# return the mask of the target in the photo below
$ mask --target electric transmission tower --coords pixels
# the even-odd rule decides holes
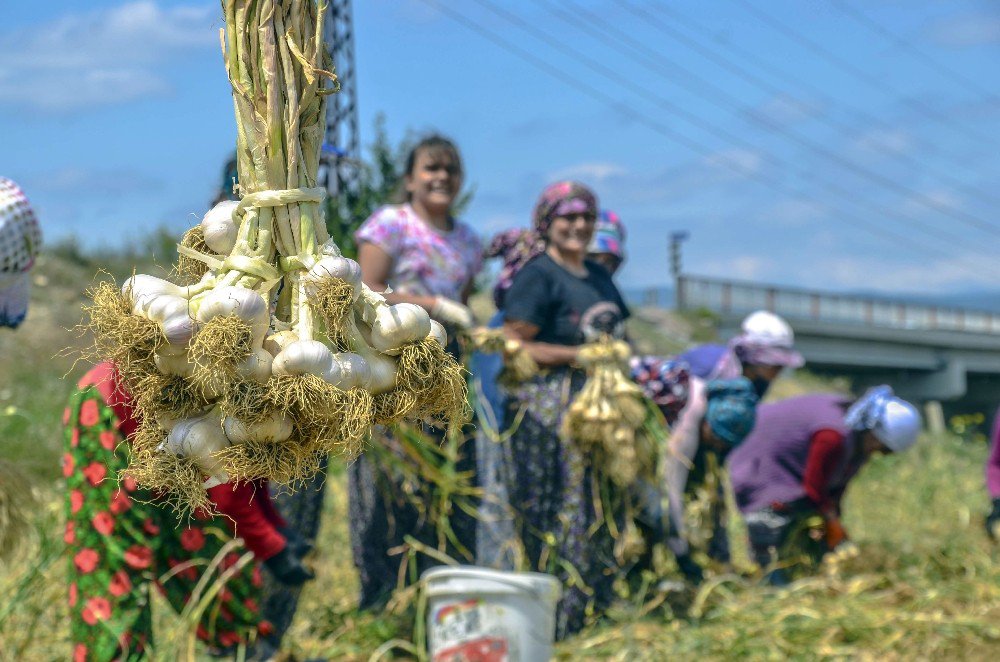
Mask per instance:
[[[361,160],[357,105],[357,88],[354,52],[354,37],[351,4],[351,0],[329,0],[325,25],[325,40],[328,45],[341,91],[328,97],[325,140],[323,147],[323,161],[326,167],[325,185],[340,213],[341,218],[347,217],[350,211],[345,207],[357,192]]]

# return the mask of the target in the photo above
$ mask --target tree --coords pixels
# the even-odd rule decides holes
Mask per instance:
[[[326,221],[328,232],[346,256],[356,258],[356,246],[354,242],[354,232],[380,206],[403,201],[402,183],[406,159],[411,149],[418,141],[413,131],[407,131],[406,135],[395,147],[389,140],[384,114],[378,114],[374,124],[374,140],[369,146],[369,158],[357,165],[360,169],[357,189],[341,192],[338,198],[329,198],[326,203]],[[473,196],[474,189],[469,189],[460,194],[454,205],[456,214],[467,207]]]

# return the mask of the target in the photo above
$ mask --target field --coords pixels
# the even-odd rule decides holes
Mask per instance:
[[[731,575],[712,578],[695,594],[647,594],[619,604],[602,623],[559,645],[559,659],[657,660],[672,659],[996,659],[1000,646],[1000,556],[983,534],[982,517],[988,505],[981,476],[986,447],[949,437],[923,438],[915,450],[899,457],[879,458],[864,470],[847,497],[845,522],[862,556],[781,591],[759,588],[751,577]],[[36,504],[33,508],[33,534],[16,560],[0,567],[0,660],[63,660],[69,652],[65,599],[65,561],[61,556],[60,414],[74,377],[82,372],[58,351],[77,342],[67,329],[78,320],[81,289],[93,279],[94,262],[65,249],[56,256],[44,255],[36,272],[35,302],[28,321],[15,333],[0,330],[0,432],[5,458],[30,480]],[[346,533],[346,493],[342,467],[334,467],[320,542],[312,560],[318,577],[307,589],[284,648],[296,658],[320,657],[335,660],[367,660],[383,643],[411,638],[413,613],[361,615],[353,608],[356,585]],[[186,627],[157,603],[158,659],[173,659]],[[777,385],[779,395],[841,385],[796,378]],[[130,272],[128,255],[110,262],[118,275]],[[740,549],[738,524],[734,523],[734,549]],[[643,338],[655,345],[649,328],[642,329]]]

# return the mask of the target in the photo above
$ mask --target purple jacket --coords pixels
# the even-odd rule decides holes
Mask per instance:
[[[857,472],[862,464],[855,459],[858,440],[855,434],[845,427],[843,417],[851,399],[835,394],[811,394],[787,399],[758,407],[755,427],[746,440],[731,453],[728,460],[731,480],[738,507],[744,513],[757,511],[776,503],[787,504],[807,497],[803,482],[806,464],[813,435],[822,429],[831,429],[844,435],[846,451],[828,486],[838,499],[847,483]]]
[[[986,486],[991,498],[994,499],[1000,498],[1000,409],[999,407],[994,417],[991,433],[991,451],[986,464]]]

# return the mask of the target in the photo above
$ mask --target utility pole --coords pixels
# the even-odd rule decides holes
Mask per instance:
[[[685,305],[683,284],[681,244],[690,237],[688,231],[676,231],[669,234],[669,258],[671,274],[674,280],[675,294],[675,306],[678,310],[683,309]]]
[[[335,197],[341,218],[349,217],[350,212],[346,207],[349,197],[357,191],[359,178],[360,148],[357,103],[357,82],[355,65],[353,21],[350,0],[328,0],[324,39],[329,47],[341,91],[328,97],[325,139],[322,158],[326,170],[325,185],[331,197]]]

